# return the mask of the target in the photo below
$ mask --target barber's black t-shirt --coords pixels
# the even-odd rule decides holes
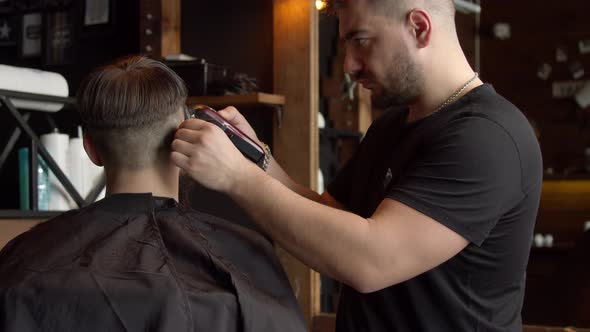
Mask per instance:
[[[384,199],[396,200],[434,219],[468,240],[470,244],[454,257],[435,268],[407,281],[373,293],[361,294],[344,285],[337,317],[337,331],[522,331],[521,312],[525,282],[525,273],[540,196],[542,181],[542,162],[538,142],[525,116],[512,104],[497,94],[490,85],[481,85],[439,112],[413,123],[406,124],[406,112],[391,112],[383,116],[372,125],[356,153],[328,188],[329,193],[351,211],[364,217],[370,217]]]

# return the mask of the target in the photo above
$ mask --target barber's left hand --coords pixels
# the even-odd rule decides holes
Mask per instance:
[[[172,143],[172,150],[171,159],[178,167],[182,169],[194,180],[206,187],[213,190],[227,193],[233,187],[240,176],[254,165],[243,156],[220,128],[208,122],[197,119],[188,119],[181,124]]]

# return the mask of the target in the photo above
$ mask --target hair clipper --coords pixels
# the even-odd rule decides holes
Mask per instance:
[[[258,165],[263,161],[265,153],[263,149],[249,137],[240,130],[228,122],[222,117],[215,110],[208,106],[204,105],[196,105],[191,108],[185,108],[185,118],[195,118],[209,122],[214,124],[224,131],[232,142],[243,155]]]

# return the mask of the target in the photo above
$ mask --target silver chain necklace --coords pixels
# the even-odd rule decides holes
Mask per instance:
[[[439,111],[453,102],[473,81],[477,79],[479,73],[475,72],[474,76],[469,80],[460,88],[455,92],[445,101],[433,112],[435,113]]]

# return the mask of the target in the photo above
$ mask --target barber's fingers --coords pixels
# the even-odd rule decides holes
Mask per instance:
[[[218,112],[224,119],[240,130],[245,134],[252,139],[256,141],[258,140],[256,133],[252,127],[241,113],[234,107],[230,106]]]
[[[173,151],[170,156],[173,163],[178,167],[185,170],[190,168],[190,158],[187,156],[181,153],[174,151]]]
[[[176,139],[185,141],[190,143],[194,143],[198,142],[201,135],[201,133],[200,132],[195,130],[187,129],[182,128],[182,129],[177,130],[174,137]]]
[[[227,135],[218,127],[212,124],[203,121],[199,121],[203,123],[197,123],[189,124],[183,128],[177,130],[171,145],[172,150],[181,153],[190,157],[193,152],[201,148],[204,146],[214,145],[218,142],[220,138],[227,140]],[[194,129],[187,129],[189,128],[196,128]]]
[[[199,119],[192,118],[184,121],[180,124],[179,129],[186,128],[184,129],[201,130],[207,128],[214,125],[210,123]]]
[[[195,146],[193,144],[183,140],[179,139],[174,139],[171,146],[173,152],[176,152],[186,156],[189,157],[193,154],[195,150]]]
[[[231,106],[230,106],[218,111],[218,114],[222,116],[225,120],[235,125],[239,124],[240,123],[246,122],[245,118],[243,116],[235,107]]]
[[[213,134],[216,135],[223,132],[223,130],[214,124],[202,120],[196,119],[189,119],[181,123],[175,134],[175,139],[180,139],[184,140],[188,142],[195,143],[199,141],[203,136],[216,132],[218,132]]]

